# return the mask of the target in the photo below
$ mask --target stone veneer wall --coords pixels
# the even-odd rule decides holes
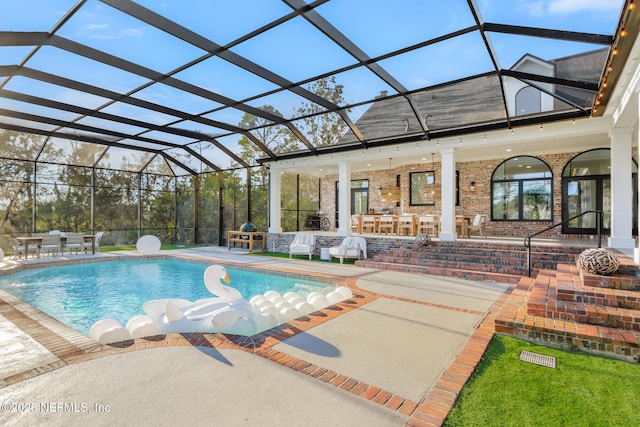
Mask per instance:
[[[367,246],[367,253],[368,257],[378,254],[389,253],[391,249],[395,249],[399,248],[406,249],[416,246],[414,238],[381,238],[366,236]],[[295,233],[269,233],[267,236],[267,250],[282,253],[288,253],[290,243],[294,240]],[[315,235],[316,242],[314,255],[320,256],[320,248],[328,248],[339,245],[343,241],[344,237]]]
[[[496,167],[512,156],[499,159],[464,162],[457,162],[456,169],[459,173],[460,205],[456,207],[456,214],[472,216],[478,213],[486,215],[488,220],[486,227],[488,235],[498,236],[523,237],[530,233],[561,221],[562,171],[568,161],[581,152],[573,152],[533,156],[548,164],[553,174],[553,213],[552,222],[544,221],[491,221],[491,177]],[[429,159],[425,162],[384,170],[353,173],[351,179],[369,179],[369,207],[380,213],[384,208],[395,214],[407,213],[440,215],[441,210],[440,199],[441,166],[439,162],[432,163]],[[409,173],[436,169],[435,206],[409,206]],[[331,225],[335,230],[335,188],[338,175],[330,175],[321,179],[321,210],[329,214]],[[402,194],[401,207],[381,201],[376,191],[377,187],[395,183],[397,174],[400,174]],[[562,236],[560,226],[544,234],[553,237]],[[475,192],[469,192],[471,181],[475,181]],[[633,147],[633,157],[637,160],[637,147]]]

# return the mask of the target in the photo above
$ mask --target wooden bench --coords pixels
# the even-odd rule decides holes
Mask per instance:
[[[266,232],[256,232],[234,231],[229,230],[227,235],[228,247],[229,251],[232,247],[236,247],[236,243],[240,243],[244,249],[244,244],[248,244],[249,253],[255,249],[254,245],[259,244],[261,245],[261,249],[262,251],[266,250]]]

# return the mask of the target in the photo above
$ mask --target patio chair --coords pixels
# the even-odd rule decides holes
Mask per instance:
[[[376,217],[373,215],[363,215],[362,220],[362,232],[365,233],[367,232],[374,233],[376,232]]]
[[[47,233],[42,235],[42,242],[40,246],[40,251],[46,253],[52,254],[54,256],[60,255],[61,251],[61,238],[60,234],[51,234]]]
[[[436,231],[435,219],[433,215],[421,215],[418,217],[417,232],[420,233],[425,233],[431,236],[435,235]]]
[[[397,232],[398,235],[404,235],[411,236],[415,235],[415,215],[406,214],[398,217],[398,221]]]
[[[351,215],[351,221],[350,223],[351,227],[351,231],[360,234],[362,233],[362,216],[360,215]]]
[[[100,246],[99,248],[100,241],[105,232],[100,231],[98,232],[96,232],[94,240],[95,250],[96,252],[100,252]],[[92,248],[92,242],[89,240],[84,240],[83,238],[83,248],[84,252],[88,253]]]
[[[474,234],[474,232],[479,233],[481,237],[486,237],[485,228],[486,215],[477,214],[474,217],[473,221],[470,226],[468,232],[469,235]]]
[[[24,256],[25,260],[29,254],[34,254],[39,257],[39,248],[37,244],[31,244],[28,249],[29,253],[25,255],[26,248],[25,244],[21,242],[15,238],[11,238],[12,254],[10,259],[17,259]]]
[[[395,224],[395,219],[393,215],[381,215],[379,219],[378,229],[378,233],[382,234],[384,231],[384,234],[394,234]]]
[[[66,233],[66,240],[63,246],[63,254],[65,250],[69,253],[74,250],[78,255],[82,251],[84,251],[84,233]]]
[[[345,258],[355,258],[360,259],[361,255],[366,259],[367,258],[366,247],[366,240],[361,237],[357,237],[349,236],[344,239],[339,246],[329,248],[329,254],[331,258],[335,257],[340,259],[340,263],[342,264]]]
[[[289,259],[294,255],[308,255],[310,261],[314,252],[315,246],[315,236],[312,234],[296,234],[292,242],[289,247]]]

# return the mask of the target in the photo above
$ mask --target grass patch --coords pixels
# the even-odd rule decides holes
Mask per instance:
[[[444,426],[615,426],[640,425],[640,414],[636,408],[640,399],[640,365],[591,355],[567,352],[537,345],[506,336],[495,335],[476,371],[461,393],[454,407],[445,421]],[[555,357],[558,366],[554,369],[520,361],[519,356],[522,350]]]
[[[136,245],[120,245],[122,246],[101,247],[99,252],[110,252],[126,250],[137,250]],[[195,247],[199,245],[189,244],[163,244],[160,249],[163,250],[179,249],[183,249]]]
[[[289,258],[289,253],[271,252],[266,252],[253,252],[248,255],[253,256],[266,256],[278,258]],[[340,264],[339,258],[331,258],[331,261],[320,260],[320,256],[314,255],[312,257],[312,261],[319,261],[325,263],[331,262]],[[344,258],[344,265],[354,265],[357,259],[353,258]],[[293,255],[291,259],[309,260],[307,255]]]

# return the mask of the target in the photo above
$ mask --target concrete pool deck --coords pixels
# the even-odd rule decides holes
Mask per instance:
[[[212,334],[170,334],[150,340],[138,339],[118,347],[102,346],[6,293],[0,293],[0,403],[9,406],[0,411],[2,425],[31,425],[45,422],[49,425],[179,424],[188,425],[340,425],[423,426],[440,424],[479,361],[492,336],[495,308],[503,304],[513,287],[503,284],[457,280],[452,278],[376,270],[322,262],[251,256],[242,251],[213,247],[166,251],[170,255],[193,257],[228,264],[331,277],[352,288],[354,298],[273,329],[270,334],[249,338]]]

